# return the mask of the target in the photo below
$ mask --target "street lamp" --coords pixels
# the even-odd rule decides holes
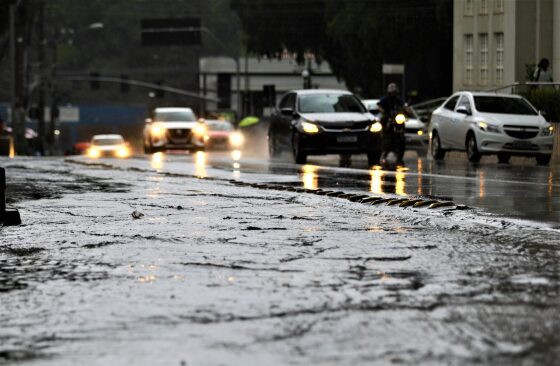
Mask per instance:
[[[88,27],[88,29],[93,30],[99,29],[103,29],[104,27],[104,23],[100,22],[94,22],[96,23],[91,23]]]

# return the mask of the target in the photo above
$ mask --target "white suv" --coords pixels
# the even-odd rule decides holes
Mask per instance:
[[[482,155],[496,154],[500,163],[507,163],[512,155],[534,157],[539,165],[548,165],[553,149],[553,135],[554,129],[534,107],[526,100],[520,96],[504,94],[469,92],[460,92],[453,95],[433,112],[430,127],[430,133],[432,145],[432,156],[437,160],[443,159],[446,151],[451,150],[466,151],[469,161],[478,162]]]
[[[143,142],[145,153],[149,154],[154,152],[175,149],[200,151],[205,149],[205,143],[204,139],[207,133],[207,128],[203,121],[198,121],[196,116],[191,108],[155,108],[151,117],[146,120],[146,124],[143,133]]]

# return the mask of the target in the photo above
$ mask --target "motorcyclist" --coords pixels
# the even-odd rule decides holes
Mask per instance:
[[[409,109],[399,96],[399,89],[395,83],[390,83],[387,88],[387,95],[381,98],[378,104],[381,115],[381,122],[383,126],[383,152],[381,157],[381,161],[387,163],[388,154],[392,152],[396,155],[397,164],[402,165],[404,155],[405,147],[404,126],[398,129],[394,128],[394,120],[396,113],[405,112]]]

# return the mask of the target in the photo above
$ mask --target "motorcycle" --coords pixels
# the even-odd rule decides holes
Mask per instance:
[[[385,123],[383,127],[382,138],[383,150],[380,162],[382,167],[386,169],[394,169],[398,165],[403,165],[403,159],[405,151],[405,127],[406,117],[404,111],[399,111],[395,110],[383,117]]]

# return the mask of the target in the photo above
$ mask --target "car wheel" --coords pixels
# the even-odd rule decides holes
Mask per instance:
[[[506,153],[499,153],[497,154],[498,162],[501,164],[508,164],[511,157],[511,155]]]
[[[537,155],[536,158],[537,164],[540,165],[544,166],[548,165],[551,159],[551,155]]]
[[[381,155],[381,151],[373,151],[367,153],[368,164],[370,167],[379,164],[379,162]]]
[[[432,136],[431,147],[431,151],[432,157],[436,160],[443,160],[445,156],[446,151],[441,148],[441,141],[436,131],[433,131]]]
[[[294,160],[296,164],[305,164],[307,161],[307,155],[302,151],[300,137],[298,132],[294,132],[292,140],[292,148],[293,152]]]
[[[467,157],[470,162],[474,163],[478,163],[481,159],[481,155],[478,150],[476,139],[474,135],[475,134],[470,133],[467,137],[466,143],[466,147]]]

